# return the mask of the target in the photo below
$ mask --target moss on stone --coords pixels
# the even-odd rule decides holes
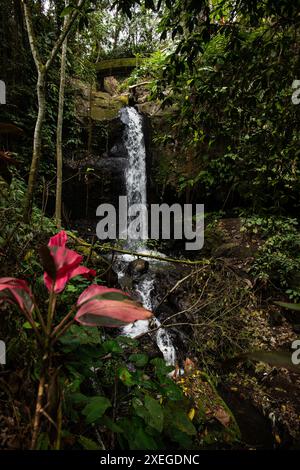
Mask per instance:
[[[91,115],[92,119],[97,121],[110,120],[115,119],[118,115],[119,112],[122,107],[128,104],[128,95],[122,95],[115,97],[111,97],[107,92],[94,92],[93,95],[91,110]]]

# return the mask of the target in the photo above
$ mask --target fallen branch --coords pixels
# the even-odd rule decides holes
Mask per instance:
[[[146,81],[138,83],[137,83],[133,85],[129,86],[129,90],[133,90],[138,87],[147,85],[152,83],[152,81]]]
[[[117,248],[113,246],[107,244],[103,245],[96,243],[93,247],[93,251],[112,251],[117,253],[126,254],[134,256],[138,258],[146,258],[153,259],[165,262],[181,264],[194,266],[201,265],[208,265],[211,263],[211,259],[192,260],[186,259],[180,259],[160,256],[149,253],[143,253],[127,250],[121,248]],[[92,245],[84,240],[78,237],[71,232],[67,231],[68,236],[74,240],[75,240],[77,245],[86,247],[90,249]],[[99,255],[104,262],[108,265],[111,265],[106,259]]]
[[[86,248],[89,248],[90,252],[88,253],[91,253],[91,250],[95,252],[96,250],[97,244],[98,243],[94,244],[89,243],[82,239],[78,237],[73,233],[69,231],[67,231],[68,236],[73,239],[76,243],[77,246],[82,246]],[[97,255],[106,265],[110,266],[110,262],[97,253]]]
[[[184,259],[180,259],[165,257],[148,253],[144,253],[136,252],[110,246],[105,246],[105,248],[101,247],[102,250],[109,251],[113,251],[118,253],[127,254],[134,256],[138,258],[148,258],[171,263],[175,263],[194,266],[195,265],[209,265],[211,261],[209,260],[211,259],[192,260]]]

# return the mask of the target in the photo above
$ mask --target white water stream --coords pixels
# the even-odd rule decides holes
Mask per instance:
[[[128,163],[125,172],[127,198],[129,207],[135,204],[143,204],[146,208],[147,200],[147,183],[146,160],[146,152],[144,140],[142,116],[132,107],[125,107],[120,112],[121,121],[125,124],[124,143],[128,153]],[[152,300],[152,292],[155,286],[155,281],[154,274],[150,272],[142,277],[136,288],[136,291],[144,307],[152,311],[155,306]],[[168,365],[175,365],[176,359],[176,353],[170,336],[167,330],[160,328],[156,333],[156,340],[158,347],[162,353],[165,360]],[[144,253],[151,253],[148,249],[144,240],[147,236],[147,213],[142,213],[139,235],[139,239],[132,239],[129,232],[128,234],[127,247],[137,252]],[[149,331],[149,321],[138,321],[124,327],[123,333],[133,338]],[[129,255],[118,256],[119,265],[118,272],[119,280],[124,276],[127,263],[137,258]],[[155,329],[160,325],[159,320],[155,318],[151,322]],[[150,268],[151,272],[151,264],[158,263],[149,258]]]

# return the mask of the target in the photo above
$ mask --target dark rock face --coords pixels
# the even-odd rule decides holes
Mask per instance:
[[[64,219],[68,223],[80,219],[96,220],[96,209],[100,204],[109,203],[118,208],[119,196],[126,196],[126,190],[125,171],[128,159],[128,154],[123,139],[125,126],[118,117],[106,121],[87,118],[86,109],[78,118],[81,125],[81,139],[84,145],[71,155],[65,155],[64,161],[63,208]],[[147,156],[147,197],[149,203],[159,202],[158,190],[152,170],[152,155],[153,151],[152,144],[153,135],[152,128],[152,118],[145,114],[143,127]],[[86,96],[83,100],[86,104]]]
[[[114,146],[109,150],[108,154],[103,154],[103,156],[109,158],[109,157],[114,158],[124,158],[124,156],[127,156],[127,152],[123,142],[116,142]]]
[[[115,119],[104,125],[94,122],[92,126],[91,151],[89,155],[87,151],[80,151],[71,158],[65,160],[63,194],[64,215],[67,220],[72,220],[85,218],[92,219],[96,219],[96,210],[99,205],[105,203],[109,203],[118,208],[118,200],[119,196],[126,195],[124,172],[126,167],[128,155],[123,140],[124,126],[119,119]]]

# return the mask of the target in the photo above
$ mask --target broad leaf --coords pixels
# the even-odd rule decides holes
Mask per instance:
[[[90,345],[93,344],[100,344],[101,340],[99,332],[97,329],[91,327],[72,325],[66,333],[59,340],[63,345],[68,346]]]
[[[137,367],[144,367],[148,362],[148,356],[145,354],[138,353],[136,354],[131,354],[129,357],[129,361],[133,362]]]
[[[146,395],[145,398],[145,407],[148,412],[148,415],[147,424],[155,429],[159,432],[162,432],[164,420],[163,410],[161,406],[158,402],[158,401],[153,398],[150,396]]]
[[[56,265],[53,257],[48,246],[41,246],[39,249],[39,253],[41,260],[42,266],[44,270],[52,280],[56,280]]]
[[[102,299],[92,299],[92,300],[85,302],[78,310],[75,317],[76,321],[84,325],[95,326],[119,327],[127,323],[131,323],[137,320],[145,320],[151,317],[153,314],[149,311],[138,305],[132,300],[121,301]]]
[[[250,360],[262,362],[266,363],[273,366],[281,368],[285,368],[297,373],[300,373],[300,365],[293,364],[292,359],[292,352],[274,351],[255,351],[253,352],[248,352],[233,358],[226,362],[230,365],[245,360]]]
[[[60,15],[61,19],[62,18],[70,14],[74,11],[74,7],[72,6],[68,6],[64,8]]]
[[[116,340],[106,340],[102,345],[103,351],[106,353],[115,353],[119,354],[123,353],[123,350]]]
[[[197,432],[194,426],[184,411],[179,409],[180,410],[176,410],[173,412],[172,421],[172,426],[173,426],[182,432],[189,435],[195,435]]]
[[[122,382],[127,386],[131,386],[135,384],[135,383],[130,372],[124,367],[123,367],[119,369],[118,374],[119,377]]]
[[[89,424],[94,422],[101,418],[105,412],[111,405],[110,401],[105,397],[94,397],[90,398],[89,402],[85,407],[82,412],[83,414],[86,418],[86,422]]]
[[[84,436],[79,436],[79,439],[78,439],[80,443],[85,450],[103,450],[102,447],[99,446],[99,444],[89,438],[87,438]]]
[[[300,311],[300,304],[287,303],[278,301],[276,301],[275,304],[285,308],[288,309],[295,311]]]
[[[123,433],[123,429],[116,423],[110,418],[107,416],[103,416],[102,420],[101,421],[101,425],[103,425],[105,426],[113,432],[116,433]]]

